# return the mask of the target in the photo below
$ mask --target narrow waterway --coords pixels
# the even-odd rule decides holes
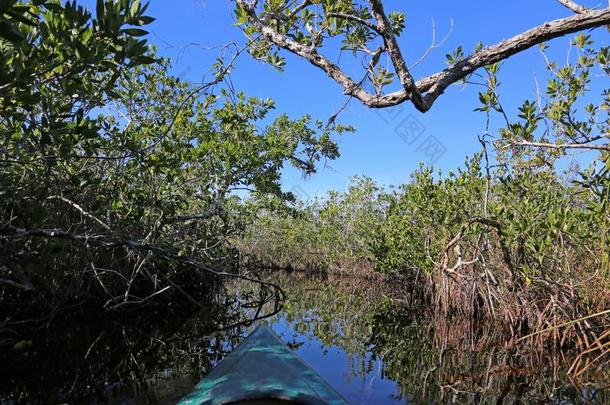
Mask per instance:
[[[148,331],[118,323],[114,334],[113,323],[83,324],[64,336],[73,336],[69,341],[59,340],[65,350],[59,358],[54,347],[25,354],[20,363],[5,363],[0,403],[4,405],[26,402],[46,402],[32,398],[56,397],[58,390],[70,397],[82,392],[80,403],[151,404],[175,403],[192,389],[205,374],[263,321],[271,326],[281,339],[347,399],[355,404],[440,403],[510,403],[599,404],[610,403],[610,368],[603,365],[575,378],[566,374],[574,358],[569,354],[484,346],[485,329],[474,336],[460,324],[442,325],[419,319],[418,315],[399,310],[373,284],[359,283],[346,287],[340,281],[281,274],[273,279],[285,291],[286,297],[280,304],[267,296],[263,303],[257,301],[260,292],[250,283],[230,283],[214,310],[198,312],[184,321],[169,322],[162,328]],[[210,328],[219,324],[229,326],[222,332],[211,332]],[[252,323],[242,321],[254,318],[260,318]],[[19,391],[30,390],[28,396]]]
[[[483,328],[473,340],[469,327],[458,325],[435,325],[418,318],[417,312],[406,315],[404,310],[398,310],[378,292],[369,293],[378,287],[372,282],[365,282],[343,289],[343,283],[316,279],[283,277],[276,280],[285,288],[287,299],[280,313],[266,321],[283,340],[347,399],[354,404],[443,403],[553,403],[560,404],[583,403],[609,403],[610,367],[601,367],[577,380],[566,373],[574,358],[565,353],[534,353],[528,350],[506,349],[499,347],[487,347],[482,343],[488,340]]]

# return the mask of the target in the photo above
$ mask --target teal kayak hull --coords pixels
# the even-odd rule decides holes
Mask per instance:
[[[237,348],[217,364],[195,388],[193,392],[180,401],[179,405],[209,404],[218,405],[247,401],[274,400],[294,402],[302,404],[345,404],[349,403],[299,357],[285,345],[269,327],[262,325],[249,335]]]

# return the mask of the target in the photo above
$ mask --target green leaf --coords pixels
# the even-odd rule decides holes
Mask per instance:
[[[140,6],[140,0],[135,0],[131,5],[130,10],[130,14],[131,16],[135,16],[139,10]]]
[[[137,25],[141,25],[139,26],[147,25],[157,20],[155,18],[148,16],[140,16],[142,17],[138,17],[136,26]]]
[[[148,31],[138,28],[127,28],[122,30],[122,32],[134,37],[139,37],[144,36],[148,34]]]

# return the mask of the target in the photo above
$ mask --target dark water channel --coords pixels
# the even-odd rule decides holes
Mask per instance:
[[[276,281],[282,285],[287,297],[278,313],[270,317],[212,333],[213,325],[230,325],[243,319],[272,312],[276,303],[269,302],[260,307],[250,302],[255,295],[250,284],[235,283],[229,286],[228,296],[240,296],[240,301],[217,301],[217,307],[181,319],[165,320],[159,328],[151,330],[128,326],[124,323],[101,319],[93,319],[64,334],[45,350],[38,341],[26,343],[19,352],[0,357],[0,404],[33,403],[78,403],[153,404],[174,403],[191,390],[199,379],[261,322],[269,324],[287,345],[296,352],[350,402],[358,404],[429,403],[506,403],[599,404],[610,403],[610,367],[601,366],[576,379],[565,375],[573,359],[566,353],[536,353],[526,350],[477,347],[476,342],[464,343],[467,333],[458,325],[432,326],[423,320],[397,313],[383,297],[371,297],[365,285],[345,290],[326,280],[282,276]]]

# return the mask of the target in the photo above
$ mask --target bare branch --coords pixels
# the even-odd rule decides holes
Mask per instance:
[[[311,0],[304,0],[301,4],[293,9],[291,13],[288,17],[288,19],[292,19],[294,17],[301,11],[311,4]]]
[[[47,198],[50,200],[60,200],[71,206],[78,211],[84,216],[93,220],[103,227],[103,228],[107,230],[111,230],[111,227],[98,218],[94,216],[85,210],[79,205],[72,201],[64,197],[60,196],[51,196]]]
[[[106,234],[78,234],[64,231],[60,229],[20,228],[10,226],[0,230],[0,240],[19,239],[30,237],[37,237],[53,239],[62,239],[82,243],[87,247],[92,246],[96,246],[108,248],[115,247],[123,247],[131,250],[155,254],[166,259],[170,259],[193,267],[199,270],[221,277],[235,278],[253,282],[276,289],[283,295],[281,288],[273,283],[257,279],[240,274],[226,272],[217,270],[202,264],[192,257],[175,254],[160,246],[143,243],[136,240],[123,238],[114,235]],[[185,294],[188,299],[188,294],[185,293],[166,276],[167,281],[180,292]]]
[[[432,37],[431,44],[421,57],[414,63],[408,69],[412,69],[424,60],[433,50],[442,46],[448,39],[454,31],[454,23],[453,18],[450,18],[450,29],[441,41],[437,43],[436,40],[436,24],[434,19],[432,19]]]
[[[396,71],[406,97],[411,100],[417,109],[421,111],[425,111],[426,107],[419,91],[403,57],[395,35],[393,31],[391,23],[385,13],[381,0],[370,0],[372,14],[377,21],[378,25],[379,31],[384,41],[385,46]]]
[[[578,14],[586,13],[587,9],[585,7],[571,0],[556,0],[560,3],[569,9],[573,11]]]
[[[610,152],[610,146],[604,145],[580,144],[564,144],[544,143],[536,142],[520,141],[518,142],[512,142],[511,145],[514,146],[521,146],[539,148],[553,149],[557,150],[572,149],[579,149],[592,150],[605,151]]]
[[[463,261],[459,244],[469,227],[477,223],[490,227],[495,229],[498,234],[500,246],[502,250],[503,259],[513,278],[514,279],[516,275],[512,262],[509,251],[502,236],[502,231],[503,227],[501,223],[491,219],[480,217],[473,217],[461,226],[460,229],[453,239],[449,241],[445,248],[443,259],[441,265],[441,270],[453,273],[462,266],[472,264],[476,262],[476,258],[468,262]],[[450,253],[452,249],[456,252],[457,262],[453,267],[449,268]]]
[[[428,111],[436,100],[448,86],[465,78],[480,68],[506,59],[514,55],[546,41],[576,32],[610,24],[610,7],[601,10],[588,9],[579,14],[544,23],[492,46],[479,50],[457,63],[437,73],[415,82],[402,55],[390,22],[385,14],[380,0],[369,0],[373,17],[377,20],[377,29],[384,41],[384,50],[388,52],[403,89],[384,95],[371,94],[365,90],[336,64],[326,57],[318,53],[317,49],[311,49],[293,40],[259,19],[253,6],[245,0],[236,0],[250,16],[250,24],[270,42],[301,57],[322,70],[331,78],[343,87],[344,94],[356,98],[369,107],[374,108],[384,108],[410,101],[422,112]]]

